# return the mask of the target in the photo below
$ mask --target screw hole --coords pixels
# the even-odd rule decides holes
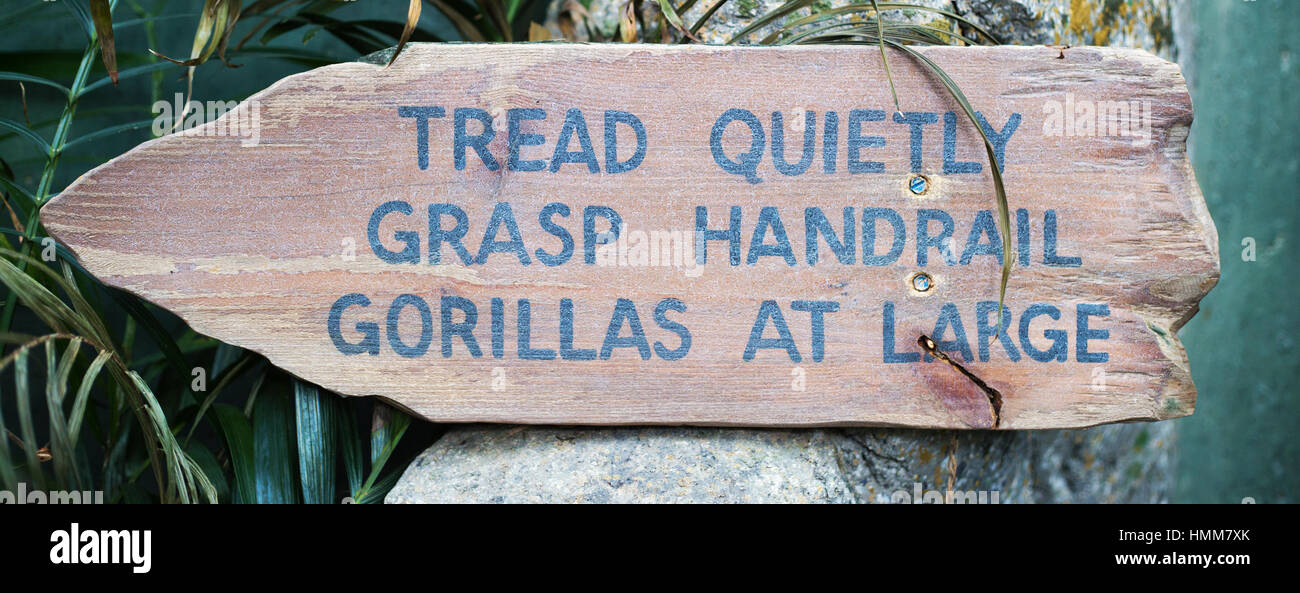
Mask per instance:
[[[918,272],[910,277],[909,282],[911,288],[917,292],[923,293],[927,292],[933,288],[934,284],[933,278],[925,272]]]
[[[925,175],[915,174],[908,181],[908,189],[915,195],[923,195],[929,190],[929,179]]]

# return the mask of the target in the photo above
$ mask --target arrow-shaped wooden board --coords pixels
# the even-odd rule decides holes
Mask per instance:
[[[1191,103],[1178,67],[1142,51],[1098,48],[918,48],[964,89],[1001,160],[1009,199],[1012,270],[1002,332],[997,329],[1002,232],[985,149],[971,121],[930,71],[900,52],[890,58],[904,113],[896,115],[878,50],[870,46],[753,48],[620,45],[410,45],[392,67],[359,62],[329,66],[284,79],[215,121],[146,143],[85,175],[42,210],[43,223],[95,276],[176,312],[199,332],[265,354],[275,365],[342,394],[383,396],[432,420],[570,424],[867,425],[962,428],[1057,428],[1188,415],[1196,392],[1178,332],[1219,277],[1217,235],[1186,159]],[[934,340],[939,360],[921,349],[922,335]]]

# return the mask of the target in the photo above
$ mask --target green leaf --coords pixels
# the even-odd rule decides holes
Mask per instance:
[[[377,482],[386,463],[402,438],[411,421],[410,416],[383,403],[376,403],[373,414],[374,418],[371,435],[371,447],[372,467],[368,478],[362,488],[354,493],[354,499],[361,501],[373,496],[377,486],[384,482]]]
[[[382,39],[373,32],[362,27],[357,22],[343,21],[320,14],[310,13],[300,13],[284,20],[269,28],[262,36],[260,40],[264,46],[284,34],[304,27],[308,28],[303,37],[303,43],[308,42],[317,32],[325,31],[342,41],[355,51],[363,55],[394,46],[394,42]],[[402,24],[397,22],[398,28],[397,35],[401,36]]]
[[[167,20],[186,20],[191,19],[199,15],[199,13],[179,13],[181,14],[161,15],[156,15],[116,22],[114,25],[115,30],[120,31],[124,29],[143,24],[154,23]]]
[[[10,289],[11,296],[22,302],[45,324],[56,332],[77,334],[86,337],[93,337],[97,349],[107,349],[101,336],[102,322],[91,320],[73,311],[47,288],[5,258],[0,258],[0,281]],[[140,423],[146,440],[146,450],[152,462],[158,484],[165,484],[163,463],[165,454],[158,451],[155,428],[143,407],[146,395],[141,393],[119,360],[112,368],[113,380],[132,397],[132,409]],[[79,295],[78,289],[69,283],[38,260],[10,250],[0,249],[0,254],[23,261],[30,270],[41,272],[73,298]],[[25,365],[16,365],[16,371],[26,372]],[[169,435],[165,427],[161,432]],[[27,394],[24,387],[20,394]]]
[[[85,135],[65,143],[64,150],[68,150],[75,146],[85,143],[92,142],[101,138],[117,135],[123,132],[128,131],[142,129],[151,127],[154,121],[154,119],[140,120],[123,124],[107,127]]]
[[[167,331],[148,308],[136,297],[118,290],[108,290],[109,293],[115,302],[147,332],[164,355],[175,374],[187,379],[181,383],[182,392],[190,397],[193,396],[189,379],[192,369],[182,351],[169,331]]]
[[[124,69],[118,73],[118,81],[157,71],[181,67],[171,62],[161,61],[153,63]],[[99,88],[113,83],[111,78],[105,77],[87,85],[82,89],[81,94],[83,95]]]
[[[59,262],[63,275],[56,278],[65,289],[66,294],[73,305],[74,312],[83,322],[84,329],[78,330],[82,336],[88,338],[100,348],[112,350],[116,347],[113,339],[103,320],[103,316],[100,309],[92,305],[85,297],[75,277],[72,266],[66,261]],[[36,268],[40,270],[49,268]]]
[[[24,346],[15,352],[14,371],[15,380],[16,406],[21,434],[21,443],[26,458],[27,474],[38,490],[45,490],[45,481],[37,457],[37,444],[35,434],[35,427],[31,411],[28,372],[28,346]],[[6,433],[5,438],[10,437]]]
[[[51,151],[49,143],[43,138],[21,123],[5,118],[0,118],[0,129],[7,129],[30,141],[40,150],[42,155],[49,155]]]
[[[244,349],[221,342],[217,344],[211,375],[212,379],[219,379],[224,371],[241,358],[245,353]]]
[[[166,462],[166,469],[169,479],[163,500],[176,500],[182,503],[201,503],[200,495],[209,502],[215,503],[219,500],[215,487],[199,467],[192,457],[184,451],[173,435],[161,407],[149,387],[137,373],[128,370],[127,376],[132,380],[143,400],[143,407],[150,421],[159,447],[163,449]]]
[[[240,50],[240,57],[283,59],[308,67],[316,67],[340,62],[341,58],[321,52],[294,48],[272,47],[253,47]]]
[[[333,396],[323,393],[314,385],[293,379],[294,394],[296,406],[298,462],[304,502],[308,504],[334,504],[336,478],[336,439],[335,402]]]
[[[65,95],[70,93],[70,89],[56,82],[42,77],[14,72],[0,72],[0,80],[11,80],[21,82],[28,82],[48,86],[62,91]]]
[[[202,443],[195,442],[185,445],[184,449],[191,457],[206,476],[213,480],[213,485],[215,489],[218,501],[223,500],[229,500],[230,492],[229,485],[214,454]]]
[[[371,31],[377,35],[389,37],[395,40],[399,39],[405,27],[405,22],[368,19],[342,22],[347,26],[353,26],[358,29]],[[419,41],[440,42],[445,40],[424,29],[416,29],[410,37],[410,41]],[[392,46],[391,42],[388,46]]]
[[[336,431],[339,436],[344,466],[348,481],[349,492],[355,495],[361,489],[365,475],[365,460],[363,456],[362,447],[354,417],[350,412],[355,409],[355,406],[348,406],[346,402],[339,402],[340,410],[335,416],[336,424]]]
[[[0,279],[11,291],[10,297],[15,297],[26,305],[51,329],[59,333],[81,333],[77,329],[89,330],[90,326],[81,317],[76,315],[68,306],[34,278],[20,270],[12,263],[6,259],[0,257]],[[33,263],[28,257],[9,250],[0,250],[0,254],[4,254],[21,259],[27,259],[29,266],[40,266],[36,269],[44,268],[50,276],[58,277],[43,264]],[[64,287],[72,291],[71,287]]]
[[[371,434],[371,461],[373,466],[382,466],[405,431],[410,426],[411,417],[392,407],[382,403],[376,402],[373,413],[373,420]]]
[[[242,373],[245,368],[253,359],[253,355],[243,355],[236,364],[218,378],[215,370],[212,376],[217,379],[217,383],[207,394],[199,406],[186,437],[185,441],[186,445],[192,440],[193,436],[205,414],[210,407],[229,384]],[[246,354],[243,350],[231,347],[235,353]],[[220,349],[217,356],[220,357]]]
[[[90,14],[87,9],[87,7],[84,3],[75,1],[67,2],[60,2],[71,11],[83,29],[88,38],[93,40],[94,30],[94,25]]]
[[[212,411],[220,426],[226,442],[229,455],[232,462],[235,488],[239,502],[246,504],[258,502],[256,472],[256,463],[254,453],[254,442],[251,425],[240,409],[234,406],[218,403],[213,406]]]
[[[355,504],[380,504],[395,485],[402,475],[403,471],[399,469],[388,473],[388,474],[377,480],[363,496],[354,500]]]
[[[298,497],[295,486],[296,466],[294,459],[294,436],[293,404],[288,387],[288,379],[278,372],[276,378],[268,378],[269,384],[257,399],[253,416],[253,423],[257,487],[257,501],[262,504],[295,503]]]
[[[63,411],[63,402],[66,394],[73,364],[82,344],[81,338],[72,338],[61,360],[58,359],[55,339],[45,342],[47,376],[45,380],[47,412],[47,424],[50,436],[50,451],[56,484],[66,489],[73,485],[81,489],[81,477],[76,473],[75,448],[71,445],[66,416]]]
[[[463,3],[452,0],[427,0],[432,4],[450,21],[460,34],[464,41],[477,42],[485,42],[489,40],[485,34],[474,24],[474,20],[481,20],[477,10]]]
[[[669,0],[657,0],[657,3],[666,20],[674,27],[691,39],[698,41],[692,31],[686,29],[681,18]]]
[[[0,482],[3,484],[4,489],[12,492],[16,490],[18,481],[12,457],[10,446],[9,431],[4,420],[3,409],[4,405],[0,405]],[[4,403],[0,397],[0,404]]]
[[[692,34],[697,33],[702,26],[711,19],[718,10],[727,3],[728,0],[718,0],[713,3],[689,29]]]
[[[13,192],[21,197],[25,198],[23,206],[26,208],[34,207],[36,200],[34,194],[29,190],[6,178],[0,177],[0,183],[6,186]],[[20,233],[18,236],[22,236]]]
[[[247,398],[243,409],[246,417],[251,417],[253,413],[254,407],[261,389],[264,384],[266,379],[271,373],[264,369],[255,379],[249,390],[249,394]]]
[[[72,444],[76,446],[87,407],[90,393],[96,379],[104,366],[112,356],[111,351],[101,351],[92,362],[84,373],[73,403],[68,422],[69,430],[72,440]]]

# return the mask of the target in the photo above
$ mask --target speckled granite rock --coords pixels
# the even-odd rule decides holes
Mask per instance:
[[[1173,485],[1174,423],[1116,425],[1076,431],[972,432],[865,429],[772,430],[696,428],[579,428],[468,426],[452,429],[412,464],[386,500],[391,503],[422,502],[911,502],[953,491],[991,502],[1167,502]],[[1096,0],[957,0],[957,9],[1009,43],[1099,44],[1144,47],[1170,60],[1174,55],[1169,0],[1115,3]],[[731,0],[700,34],[706,42],[726,42],[754,17],[782,4],[784,0]],[[593,25],[607,37],[616,31],[619,0],[591,0]],[[701,0],[683,18],[691,24],[713,1]],[[952,9],[949,0],[919,0],[933,6]],[[823,0],[818,6],[841,6],[847,0]],[[922,12],[903,18],[929,20]]]
[[[1126,425],[1087,430],[1001,433],[856,429],[773,430],[645,427],[611,429],[492,426],[473,425],[453,429],[412,463],[385,501],[389,503],[774,503],[910,502],[945,493],[950,489],[982,502],[1165,502],[1172,477],[1171,424]]]
[[[839,436],[825,431],[781,431],[651,428],[581,429],[473,426],[454,429],[413,462],[400,482],[387,496],[386,502],[566,503],[769,502],[852,502],[855,496],[842,477],[834,443]]]

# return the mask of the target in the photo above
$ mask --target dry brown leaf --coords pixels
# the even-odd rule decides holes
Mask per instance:
[[[422,5],[421,0],[410,0],[408,7],[408,13],[401,37],[392,56],[389,61],[388,65],[391,66],[395,61],[417,26],[420,18]]]
[[[99,43],[103,62],[114,85],[118,83],[118,73],[116,60],[111,11],[108,0],[89,0],[89,7],[94,25],[95,33]]]
[[[619,28],[622,41],[626,43],[633,43],[637,41],[636,20],[633,5],[633,1],[629,0],[624,6],[620,20]]]
[[[546,28],[535,22],[531,22],[529,29],[529,41],[547,41],[552,39],[551,32]]]

